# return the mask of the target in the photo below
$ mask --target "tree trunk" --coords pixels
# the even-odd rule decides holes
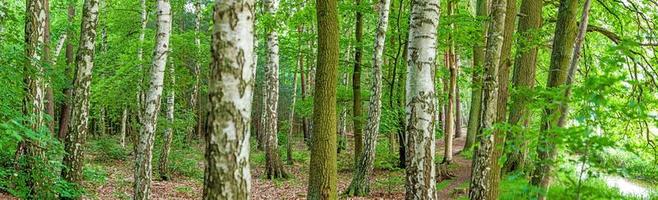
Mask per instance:
[[[361,72],[362,50],[363,21],[362,12],[358,8],[356,12],[355,37],[355,43],[356,41],[354,56],[354,65],[352,83],[353,81],[353,124],[354,146],[354,158],[355,164],[358,160],[358,156],[361,154],[363,146],[362,125],[362,117],[361,87]],[[355,0],[356,7],[361,7],[361,0]]]
[[[125,148],[125,141],[127,129],[127,125],[128,111],[127,107],[124,107],[122,114],[121,123],[120,139],[120,143],[122,148]]]
[[[139,36],[139,40],[137,56],[138,60],[138,69],[141,75],[139,79],[138,85],[137,104],[137,111],[136,113],[140,121],[143,114],[145,102],[144,85],[144,78],[146,75],[144,68],[143,54],[143,50],[145,35],[146,27],[148,20],[148,16],[146,4],[146,0],[140,0],[140,5],[141,9],[140,13],[141,19],[141,27]]]
[[[337,4],[337,0],[317,0],[316,7],[318,38],[317,65],[314,95],[313,122],[313,134],[312,136],[310,169],[313,169],[313,175],[309,176],[308,195],[308,199],[337,199],[337,155],[336,151],[337,147],[336,140],[336,96],[339,54],[339,33]]]
[[[461,104],[460,91],[459,87],[459,83],[457,80],[457,84],[455,90],[455,138],[460,138],[463,136],[462,127],[462,119]],[[458,69],[461,66],[459,60],[459,58],[457,58],[457,65]]]
[[[193,138],[195,129],[194,127],[201,123],[200,117],[199,106],[199,100],[198,102],[200,82],[201,64],[200,58],[201,54],[201,49],[200,30],[202,14],[201,5],[201,0],[196,0],[194,4],[195,8],[195,44],[197,60],[195,60],[193,69],[194,83],[192,90],[191,97],[189,104],[191,110],[194,115],[194,122],[191,127],[188,127],[188,133],[187,137],[189,141],[189,139]],[[198,133],[195,135],[199,135]]]
[[[376,6],[379,13],[379,17],[374,45],[373,63],[372,94],[369,109],[365,132],[365,142],[364,149],[361,153],[356,164],[353,178],[347,190],[348,195],[353,196],[366,196],[369,192],[369,177],[372,172],[375,158],[375,151],[379,130],[381,114],[382,81],[383,59],[383,54],[389,14],[390,0],[379,0]]]
[[[287,175],[283,167],[283,164],[279,155],[277,134],[278,136],[278,109],[279,87],[279,51],[278,34],[275,28],[276,24],[272,27],[268,28],[267,39],[267,61],[265,69],[265,82],[264,86],[265,92],[265,101],[264,108],[265,112],[264,116],[265,138],[266,165],[267,177],[269,179],[286,178]],[[277,0],[267,0],[265,3],[267,13],[270,17],[275,18],[278,11],[279,1]]]
[[[165,181],[170,180],[170,176],[168,166],[168,158],[170,151],[173,138],[175,122],[174,118],[175,108],[175,68],[173,59],[171,59],[169,69],[170,80],[169,91],[169,95],[167,98],[167,109],[166,113],[168,124],[165,131],[163,138],[163,146],[161,150],[159,164],[159,170],[160,178]]]
[[[516,19],[516,4],[513,0],[506,4],[506,10],[503,34],[503,43],[501,49],[499,64],[498,83],[499,83],[498,92],[495,123],[501,124],[505,123],[507,111],[509,76],[510,68],[512,61],[511,54],[512,42]],[[505,141],[507,132],[497,128],[494,132],[494,142],[491,154],[491,165],[492,169],[490,179],[489,179],[491,188],[489,194],[490,199],[496,199],[499,195],[499,185],[501,178],[501,169],[502,165],[499,161],[504,151]]]
[[[552,170],[557,154],[557,145],[554,139],[560,137],[554,129],[564,127],[567,110],[567,104],[570,93],[570,84],[575,66],[571,69],[571,63],[577,61],[580,42],[576,41],[576,20],[578,0],[561,0],[558,12],[558,16],[553,44],[553,50],[551,56],[550,70],[547,87],[553,89],[560,91],[567,85],[565,97],[549,97],[548,102],[556,106],[548,106],[544,108],[537,152],[539,160],[531,179],[531,184],[539,188],[538,199],[542,200],[546,198],[546,194],[551,181]],[[589,1],[586,1],[583,19],[587,20],[587,12],[589,8]],[[583,32],[587,26],[586,21],[581,28]]]
[[[287,136],[286,152],[287,154],[287,162],[288,166],[293,164],[292,145],[293,134],[295,125],[295,117],[295,108],[297,93],[297,73],[293,71],[293,83],[292,98],[291,109],[289,119],[289,128]],[[301,65],[303,61],[302,57],[300,56],[299,58],[298,65]],[[300,53],[301,55],[301,50]]]
[[[444,156],[442,164],[447,165],[452,162],[453,154],[453,147],[454,131],[455,109],[457,76],[458,70],[456,65],[455,44],[453,38],[454,22],[449,24],[450,29],[448,35],[448,47],[445,58],[446,67],[449,69],[450,76],[448,82],[448,87],[446,88],[448,91],[448,101],[446,105],[445,114],[445,127],[444,140],[445,138]],[[456,4],[455,0],[448,0],[448,15],[453,17]]]
[[[498,92],[498,70],[503,42],[507,0],[495,0],[492,4],[492,18],[489,24],[487,36],[486,50],[484,66],[484,72],[482,90],[482,103],[480,117],[480,125],[476,137],[478,144],[475,148],[470,186],[469,191],[469,199],[476,199],[480,200],[495,199],[496,197],[489,196],[492,187],[498,187],[490,184],[493,167],[490,160],[499,158],[492,158],[491,155],[494,145],[495,131],[493,135],[488,133],[494,131],[493,126],[496,120]]]
[[[152,153],[157,125],[157,120],[160,107],[160,102],[163,86],[164,72],[167,61],[167,56],[169,49],[169,40],[172,26],[171,15],[171,8],[169,0],[157,0],[156,4],[157,8],[157,26],[156,39],[153,56],[152,65],[150,72],[150,80],[148,92],[146,94],[145,109],[140,121],[141,126],[138,138],[138,143],[135,156],[134,187],[134,200],[149,199],[152,168]]]
[[[407,123],[406,128],[407,161],[406,180],[406,199],[437,199],[435,183],[436,167],[434,163],[435,157],[435,144],[436,100],[433,78],[433,66],[435,65],[437,45],[437,30],[439,15],[439,2],[430,0],[414,0],[412,6],[407,57],[406,110]]]
[[[212,57],[209,87],[210,104],[211,108],[209,119],[210,130],[206,137],[206,160],[204,180],[203,199],[207,200],[222,199],[249,199],[251,177],[249,167],[249,142],[251,109],[254,87],[256,65],[254,57],[254,10],[255,4],[254,0],[236,1],[228,1],[216,0],[213,15],[214,29],[212,35],[211,53]]]
[[[476,141],[476,136],[479,131],[480,121],[479,123],[482,103],[482,62],[485,56],[484,49],[482,45],[486,43],[487,25],[485,18],[488,18],[489,6],[489,0],[477,0],[476,16],[482,21],[481,28],[482,36],[473,49],[473,65],[472,76],[471,97],[471,101],[469,113],[469,118],[467,124],[467,136],[464,149],[471,149]]]
[[[71,112],[70,101],[72,91],[70,87],[66,86],[63,91],[64,97],[63,103],[60,108],[59,129],[58,136],[60,140],[64,141],[69,129],[68,125],[70,121],[70,116]],[[71,71],[73,71],[74,57],[73,43],[71,39],[67,39],[66,42],[66,67],[64,71],[67,83],[72,83],[72,75]],[[75,26],[74,25],[75,9],[73,4],[69,2],[67,10],[68,17],[67,18],[69,27]],[[72,30],[69,29],[67,32],[68,38],[74,38],[74,34]]]
[[[542,21],[542,14],[543,0],[523,0],[521,4],[521,14],[519,19],[518,30],[520,36],[517,41],[516,48],[524,51],[518,51],[517,59],[514,62],[514,68],[512,80],[512,85],[513,91],[517,91],[511,97],[510,112],[508,122],[511,126],[522,126],[523,128],[508,133],[509,138],[506,145],[512,151],[506,155],[507,159],[504,167],[506,172],[510,172],[520,170],[524,170],[528,151],[526,134],[528,133],[527,128],[531,115],[529,111],[528,104],[533,100],[530,94],[534,87],[535,83],[536,61],[538,48],[537,41],[540,37],[536,34],[541,27]]]
[[[94,56],[94,51],[96,35],[96,29],[98,22],[98,0],[85,0],[84,3],[82,17],[82,23],[79,43],[76,60],[76,67],[77,71],[73,85],[71,104],[72,106],[70,122],[68,126],[70,131],[66,136],[65,145],[65,154],[63,159],[64,169],[62,172],[63,179],[81,186],[83,179],[84,145],[86,141],[86,137],[89,132],[88,128],[90,87],[92,76],[92,72]]]

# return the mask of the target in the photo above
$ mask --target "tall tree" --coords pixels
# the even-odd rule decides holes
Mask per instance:
[[[455,113],[456,90],[457,82],[458,71],[456,63],[455,45],[454,38],[454,29],[455,25],[451,22],[449,26],[450,28],[448,35],[448,39],[447,43],[448,47],[445,56],[445,62],[447,69],[448,67],[450,77],[449,77],[447,90],[448,96],[448,101],[446,105],[445,116],[445,131],[444,135],[445,141],[444,155],[443,159],[442,164],[448,165],[452,162],[453,146],[453,140],[455,131],[454,124],[455,126],[454,119],[456,118]],[[457,2],[454,0],[449,0],[447,6],[448,16],[453,17]]]
[[[76,67],[77,69],[73,86],[71,104],[72,108],[71,113],[71,119],[68,126],[70,131],[66,136],[65,145],[65,149],[66,153],[63,160],[64,168],[62,175],[65,180],[81,186],[83,179],[84,144],[88,133],[89,107],[90,87],[92,76],[92,69],[94,65],[94,51],[96,39],[96,29],[98,22],[98,18],[99,0],[85,0],[83,8],[81,29],[78,49],[76,59]]]
[[[336,151],[337,147],[336,126],[336,93],[338,77],[339,45],[339,33],[337,4],[337,0],[317,0],[316,7],[318,38],[317,65],[315,81],[313,117],[313,134],[311,138],[311,154],[310,169],[313,169],[313,175],[309,176],[308,191],[308,199],[337,199],[337,155]]]
[[[433,78],[437,47],[437,29],[439,17],[439,2],[431,0],[412,0],[411,19],[409,27],[409,41],[407,55],[406,111],[407,122],[406,127],[406,136],[405,140],[407,149],[406,154],[407,161],[406,172],[406,199],[436,199],[435,175],[436,169],[434,162],[435,158],[435,124],[437,120],[436,115],[435,92]]]
[[[192,108],[192,112],[195,116],[195,122],[188,129],[188,138],[192,138],[195,130],[194,127],[200,127],[200,121],[201,114],[199,111],[199,91],[200,83],[201,65],[201,61],[200,57],[201,53],[201,43],[200,34],[202,14],[201,0],[195,0],[194,4],[195,16],[195,21],[194,19],[195,27],[195,44],[197,60],[195,60],[193,69],[194,83],[192,90],[189,106]],[[196,135],[200,135],[200,130],[196,129],[197,132]]]
[[[156,4],[157,10],[157,28],[155,45],[153,55],[152,65],[150,71],[150,81],[148,90],[146,94],[144,109],[140,122],[141,126],[138,138],[138,142],[135,155],[134,187],[134,199],[138,200],[145,199],[149,199],[152,170],[152,154],[157,124],[157,120],[160,108],[160,103],[163,87],[164,74],[169,48],[169,42],[172,26],[171,8],[169,0],[157,0]]]
[[[498,90],[495,123],[505,123],[507,111],[509,77],[512,60],[511,56],[512,42],[516,18],[516,3],[513,1],[509,1],[506,6],[506,10],[503,34],[503,39],[500,56],[498,74],[497,80],[499,85]],[[499,185],[501,178],[501,163],[499,161],[504,151],[506,136],[507,132],[500,129],[494,129],[494,139],[493,148],[491,152],[491,175],[489,179],[491,188],[489,191],[489,197],[493,199],[498,198],[499,194]]]
[[[543,0],[523,0],[521,4],[518,28],[519,36],[516,43],[517,57],[514,61],[514,67],[512,81],[512,87],[515,92],[511,96],[511,102],[508,123],[512,126],[520,126],[527,127],[530,120],[530,114],[528,106],[532,97],[529,93],[534,88],[535,82],[536,65],[538,48],[536,40],[540,38],[538,33],[542,23],[542,14]],[[508,133],[509,139],[506,144],[511,151],[507,156],[507,159],[504,167],[506,172],[524,169],[528,151],[526,135],[528,131],[524,128],[519,131],[512,131]]]
[[[165,180],[169,180],[170,178],[168,166],[168,159],[171,147],[171,144],[173,139],[175,119],[174,117],[175,109],[175,68],[173,59],[170,59],[169,74],[169,94],[166,100],[166,108],[167,126],[163,138],[163,146],[161,150],[159,163],[158,168],[161,179]]]
[[[357,161],[353,177],[347,192],[349,195],[362,196],[369,194],[369,175],[372,173],[375,156],[375,150],[379,129],[381,114],[382,79],[383,61],[383,54],[388,24],[388,19],[390,4],[390,0],[379,0],[377,4],[377,9],[379,12],[379,19],[376,32],[373,59],[373,74],[371,90],[373,93],[370,99],[368,118],[365,131],[365,143],[364,148]]]
[[[472,72],[471,95],[471,102],[469,112],[469,118],[467,124],[467,136],[464,149],[470,149],[475,144],[479,126],[480,126],[480,118],[482,94],[482,62],[485,56],[484,47],[481,45],[486,43],[487,22],[482,18],[486,18],[489,14],[489,4],[490,0],[477,0],[476,11],[476,16],[482,21],[481,28],[482,37],[480,39],[473,48],[473,67]]]
[[[498,88],[499,87],[498,78],[499,66],[503,42],[507,0],[494,0],[492,3],[492,12],[487,35],[483,82],[482,87],[482,103],[480,115],[480,125],[476,137],[478,144],[475,148],[471,174],[471,179],[469,191],[469,199],[476,199],[480,200],[491,199],[496,199],[497,197],[489,196],[493,186],[489,184],[493,168],[491,164],[492,157],[491,153],[494,145],[495,132],[493,126],[496,120],[497,112]]]
[[[354,56],[354,65],[352,82],[353,96],[353,123],[354,145],[354,161],[357,162],[358,160],[358,156],[361,154],[363,146],[362,123],[362,117],[361,86],[361,72],[362,50],[363,22],[361,8],[361,0],[355,0],[356,12],[355,35],[355,43],[356,41]]]
[[[249,140],[251,116],[251,105],[254,89],[256,65],[254,57],[254,10],[255,4],[254,0],[228,0],[216,0],[213,12],[213,19],[214,25],[212,37],[211,53],[212,57],[210,78],[209,82],[210,112],[209,122],[210,130],[206,137],[206,160],[204,180],[203,199],[249,199],[251,179],[249,168]]]
[[[141,26],[138,41],[138,48],[137,52],[138,64],[138,69],[141,75],[139,79],[138,87],[137,102],[137,117],[141,119],[143,115],[145,100],[144,87],[144,80],[145,74],[143,60],[143,50],[145,35],[146,27],[148,20],[148,16],[146,4],[146,0],[140,0],[140,18]]]
[[[565,117],[568,111],[567,108],[570,92],[570,86],[575,69],[581,43],[584,32],[587,26],[586,22],[581,23],[582,32],[579,36],[580,41],[576,40],[577,29],[576,24],[576,17],[578,9],[578,0],[561,0],[558,12],[558,16],[553,43],[553,50],[551,56],[550,72],[548,78],[547,87],[562,92],[565,85],[567,88],[563,95],[549,96],[548,102],[552,104],[545,107],[542,117],[542,122],[540,130],[539,143],[537,147],[537,154],[540,160],[537,164],[530,183],[534,186],[539,187],[538,199],[542,200],[546,199],[546,195],[550,183],[552,170],[557,154],[557,145],[554,138],[560,137],[558,128],[563,128],[566,123]],[[589,5],[589,1],[586,1],[582,19],[587,20]]]
[[[265,94],[264,109],[265,111],[263,119],[265,130],[265,138],[266,168],[267,176],[269,179],[284,178],[288,177],[284,169],[283,164],[279,155],[277,134],[278,136],[278,112],[279,84],[279,48],[278,35],[275,24],[273,24],[267,28],[267,61],[265,69],[265,79],[264,90]],[[279,4],[279,0],[264,0],[268,17],[275,20],[278,10]]]
[[[28,0],[26,6],[25,29],[25,53],[24,78],[23,80],[25,84],[22,110],[24,115],[29,117],[26,121],[26,127],[37,133],[44,132],[45,119],[44,115],[46,99],[45,94],[46,83],[44,78],[46,61],[47,60],[45,42],[47,24],[46,9],[47,3],[43,0]],[[37,141],[29,141],[27,139],[21,141],[16,152],[16,158],[26,156],[27,162],[24,170],[28,176],[27,185],[29,191],[28,195],[32,198],[38,198],[40,188],[44,185],[43,181],[34,179],[32,175],[35,170],[36,164],[43,157]],[[17,159],[16,163],[19,163]]]
[[[74,49],[72,40],[70,38],[74,38],[74,27],[75,10],[73,2],[69,2],[67,8],[67,36],[69,39],[66,40],[66,47],[65,51],[66,61],[66,67],[64,71],[65,76],[67,83],[72,83],[72,75],[74,60]],[[65,87],[63,90],[64,97],[65,99],[60,107],[59,128],[58,133],[58,137],[62,140],[64,140],[68,132],[68,126],[70,119],[71,110],[70,103],[70,98],[72,95],[72,89],[69,87]]]

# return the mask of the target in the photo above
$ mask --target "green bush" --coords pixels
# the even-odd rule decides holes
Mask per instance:
[[[129,148],[121,147],[119,142],[114,138],[106,136],[89,141],[89,154],[93,156],[93,160],[99,162],[108,163],[106,162],[111,162],[119,160],[126,160],[128,156],[129,152]]]

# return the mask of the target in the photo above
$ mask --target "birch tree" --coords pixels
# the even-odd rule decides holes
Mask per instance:
[[[267,61],[265,69],[265,76],[266,76],[264,88],[265,90],[264,113],[265,139],[266,165],[267,176],[269,179],[286,178],[287,176],[286,172],[284,171],[283,164],[279,155],[277,134],[278,136],[278,128],[277,124],[278,120],[278,116],[279,80],[279,49],[278,34],[276,29],[277,25],[273,24],[268,28],[267,39]],[[279,2],[278,0],[266,0],[265,4],[268,17],[275,19],[278,12]]]
[[[206,160],[204,180],[203,199],[249,199],[251,180],[249,168],[249,161],[251,109],[254,89],[256,64],[254,57],[254,10],[255,4],[254,0],[216,0],[213,15],[214,26],[212,36],[211,54],[212,58],[209,85],[209,93],[211,110],[209,119],[210,131],[206,138]]]
[[[379,18],[376,32],[373,59],[373,74],[371,91],[373,92],[370,100],[369,111],[369,117],[366,124],[364,149],[359,156],[351,183],[347,190],[348,195],[361,196],[366,196],[369,192],[369,177],[373,169],[373,164],[375,157],[375,150],[379,129],[381,114],[382,80],[383,54],[388,23],[388,19],[390,4],[390,0],[379,0],[376,6],[379,13]]]
[[[71,119],[68,126],[70,131],[66,136],[65,145],[65,154],[63,159],[64,169],[61,174],[65,180],[80,186],[83,180],[84,147],[87,135],[89,134],[88,124],[89,118],[89,107],[90,87],[92,76],[92,69],[94,66],[94,51],[96,39],[96,29],[98,22],[98,18],[99,0],[85,0],[83,8],[81,30],[79,44],[76,59],[76,67],[77,69],[73,85],[71,105]]]
[[[474,156],[471,174],[471,180],[469,190],[469,199],[476,199],[480,200],[493,199],[498,198],[489,196],[489,192],[493,186],[491,186],[489,181],[492,177],[491,174],[494,167],[491,164],[491,159],[498,159],[490,157],[494,144],[494,137],[495,133],[493,129],[497,114],[498,84],[498,71],[503,41],[503,32],[505,23],[507,0],[494,0],[492,3],[492,17],[489,26],[487,36],[482,92],[482,103],[480,115],[480,123],[476,137],[478,144],[475,148]]]
[[[406,127],[406,156],[407,160],[406,173],[406,199],[436,199],[435,175],[436,171],[435,162],[435,138],[436,108],[434,83],[432,78],[436,57],[437,39],[437,30],[439,15],[439,2],[430,0],[412,0],[411,20],[409,27],[409,41],[407,53],[406,111],[407,122]]]
[[[197,56],[197,60],[194,63],[193,73],[194,79],[194,84],[192,89],[191,98],[189,103],[195,116],[194,118],[196,123],[193,123],[188,129],[188,138],[192,138],[194,131],[194,127],[199,127],[198,123],[200,123],[199,103],[198,98],[199,100],[200,75],[201,71],[201,61]],[[200,33],[202,13],[201,6],[201,0],[196,0],[194,4],[195,16],[194,25],[195,23],[195,39],[196,55],[199,56],[201,55],[201,44]]]
[[[163,146],[161,150],[159,164],[159,173],[160,177],[164,180],[170,180],[168,165],[168,159],[170,151],[173,138],[175,120],[174,116],[175,110],[175,78],[175,68],[174,64],[173,59],[171,59],[169,69],[169,95],[167,96],[167,100],[166,115],[168,124],[164,133],[163,140]]]
[[[157,121],[160,108],[160,101],[163,88],[163,83],[165,66],[167,62],[167,56],[169,49],[169,39],[172,27],[171,8],[169,0],[157,0],[156,4],[157,10],[157,28],[155,45],[153,53],[153,58],[150,71],[150,81],[148,90],[146,94],[144,109],[140,122],[141,126],[138,138],[138,142],[135,154],[134,189],[134,199],[138,200],[145,199],[149,199],[152,170],[152,153],[157,125]]]

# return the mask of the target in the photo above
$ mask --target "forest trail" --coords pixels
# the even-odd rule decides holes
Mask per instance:
[[[449,168],[451,173],[455,176],[451,179],[443,180],[437,180],[437,187],[441,187],[437,190],[439,199],[457,199],[458,196],[466,195],[471,171],[471,160],[466,158],[461,154],[464,147],[465,142],[466,138],[465,134],[459,138],[455,138],[453,142],[453,147],[454,153],[453,162]],[[444,148],[444,142],[443,138],[437,138],[437,154],[442,156]],[[465,127],[462,132],[466,133]],[[442,187],[445,183],[446,185]]]

